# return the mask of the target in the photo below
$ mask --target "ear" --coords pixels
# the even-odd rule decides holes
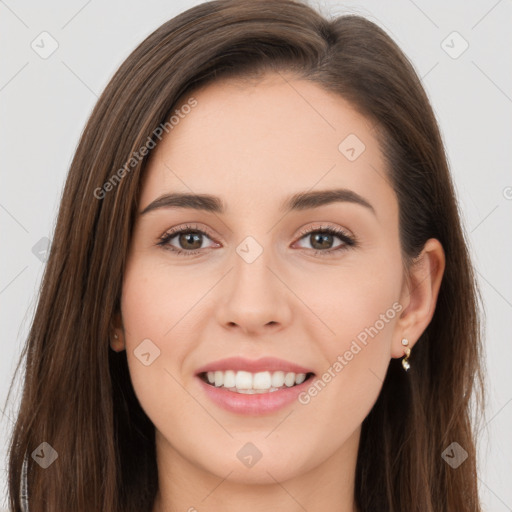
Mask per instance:
[[[411,349],[429,324],[434,314],[438,295],[445,267],[445,254],[441,243],[436,239],[431,238],[426,242],[422,251],[412,264],[409,274],[405,280],[401,291],[400,302],[404,308],[396,324],[392,348],[392,358],[401,358],[404,354],[404,348],[401,343],[402,338],[407,338]]]
[[[124,332],[122,322],[122,318],[120,313],[116,313],[113,317],[112,324],[113,326],[111,330],[110,339],[110,346],[114,351],[119,352],[125,349]]]

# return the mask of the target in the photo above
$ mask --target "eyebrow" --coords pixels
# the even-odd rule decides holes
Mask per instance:
[[[346,189],[327,189],[329,190],[311,191],[306,191],[297,193],[288,198],[281,207],[281,211],[291,210],[294,211],[299,211],[316,208],[338,202],[346,202],[360,205],[368,209],[375,215],[375,211],[372,205],[364,198],[352,190]],[[175,193],[169,193],[159,197],[144,208],[140,215],[162,208],[182,208],[198,210],[219,214],[223,214],[226,210],[226,206],[220,197],[207,194]]]

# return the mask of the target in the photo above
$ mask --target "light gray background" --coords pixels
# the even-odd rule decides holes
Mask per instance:
[[[0,208],[1,236],[0,311],[2,327],[0,367],[0,433],[0,507],[5,504],[7,434],[12,425],[19,397],[17,393],[2,413],[6,395],[32,316],[44,263],[31,250],[44,237],[51,238],[62,187],[80,134],[97,98],[117,68],[144,37],[175,15],[201,1],[184,1],[45,1],[27,0],[21,5],[13,0],[0,1],[0,40],[2,46],[0,84],[0,115],[2,130],[0,140],[1,169]],[[487,424],[480,436],[480,483],[485,509],[493,512],[512,511],[512,370],[511,318],[512,310],[511,230],[512,206],[512,75],[512,4],[510,0],[453,1],[448,5],[442,1],[411,0],[351,2],[310,0],[311,4],[330,14],[356,13],[364,15],[385,29],[411,59],[428,93],[441,127],[486,307],[487,388],[488,392]],[[45,30],[58,42],[58,49],[45,60],[30,47]],[[458,32],[470,47],[455,59],[465,42],[452,31]]]

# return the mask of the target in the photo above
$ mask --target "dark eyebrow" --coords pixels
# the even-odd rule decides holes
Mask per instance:
[[[361,196],[353,191],[346,189],[329,189],[331,190],[311,191],[302,192],[292,195],[282,206],[281,211],[292,210],[300,211],[319,207],[337,202],[347,202],[361,205],[375,213],[373,206],[365,199]],[[147,206],[140,214],[142,215],[156,209],[163,208],[183,208],[199,210],[214,213],[223,214],[226,210],[226,206],[220,197],[207,194],[175,193],[169,193],[161,196]]]
[[[375,213],[373,206],[365,199],[355,192],[347,189],[332,189],[328,190],[325,190],[309,192],[303,192],[295,194],[289,198],[287,202],[283,206],[283,210],[303,210],[315,208],[330,204],[337,202],[347,202],[361,205]]]

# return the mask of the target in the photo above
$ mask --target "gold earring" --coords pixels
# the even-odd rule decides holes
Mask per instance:
[[[402,345],[405,347],[404,350],[405,357],[402,360],[402,365],[405,371],[408,371],[410,368],[410,364],[408,360],[411,352],[411,350],[408,346],[409,342],[405,337],[401,341]]]

